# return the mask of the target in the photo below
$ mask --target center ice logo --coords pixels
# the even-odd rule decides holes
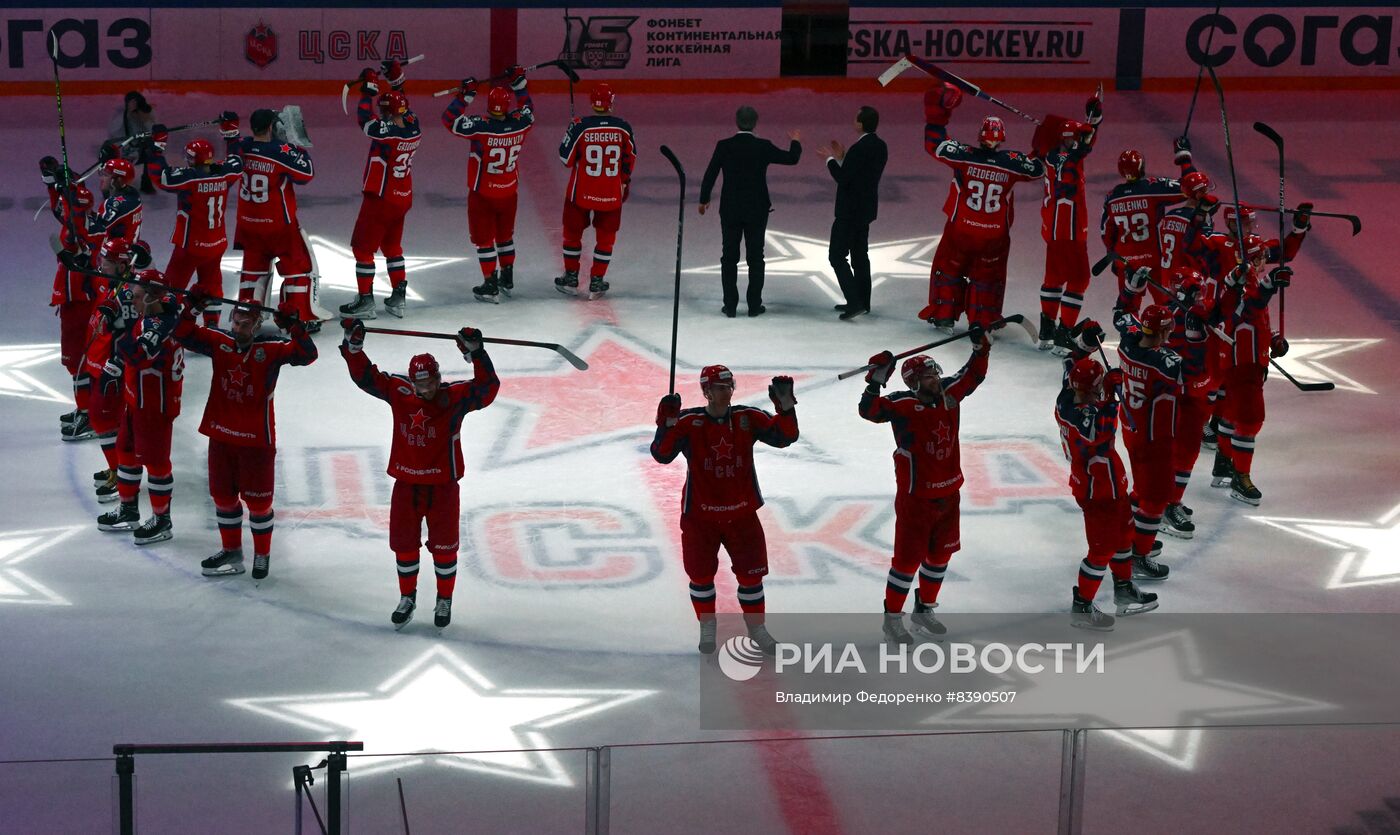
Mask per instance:
[[[725,641],[718,654],[718,663],[721,670],[729,679],[738,682],[750,680],[759,673],[763,662],[763,654],[758,644],[749,636],[736,636]]]

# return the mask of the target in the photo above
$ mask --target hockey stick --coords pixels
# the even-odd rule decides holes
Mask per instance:
[[[51,32],[50,56],[52,61],[55,89],[55,94],[62,158],[63,180],[60,190],[66,204],[63,212],[64,220],[74,246],[82,248],[84,239],[78,232],[72,216],[72,208],[75,204],[72,189],[71,170],[69,166],[69,157],[66,139],[66,125],[64,119],[58,58],[59,50],[59,41],[57,33]]]
[[[1345,220],[1351,224],[1353,236],[1359,235],[1361,228],[1361,221],[1359,217],[1352,214],[1312,211],[1308,213],[1314,217],[1324,217]],[[1279,213],[1278,207],[1241,203],[1242,206],[1259,211],[1271,213]],[[1295,209],[1285,209],[1281,214],[1293,215],[1297,213]]]
[[[544,348],[554,351],[559,354],[575,368],[582,371],[588,369],[588,363],[564,347],[556,343],[501,338],[483,337],[483,343]],[[365,332],[450,340],[457,340],[457,334],[453,334],[373,327],[365,327]],[[360,321],[346,318],[341,320],[342,328],[347,321]]]
[[[675,394],[675,377],[678,331],[680,287],[681,277],[686,176],[683,166],[673,151],[667,145],[662,145],[659,150],[675,169],[679,179],[679,205],[675,276],[673,299],[673,310],[671,336],[671,349],[668,394]]]
[[[410,831],[402,782],[402,778],[396,778],[399,802],[404,831],[404,835],[411,835]]]
[[[918,68],[931,76],[939,78],[953,84],[972,96],[987,101],[1036,124],[1041,124],[1039,120],[1019,109],[987,93],[977,86],[954,74],[943,69],[928,61],[909,55],[882,74],[881,79],[893,72],[895,76],[904,69],[899,63],[904,62]]]
[[[555,59],[522,68],[527,72],[546,67],[557,67],[568,77],[570,84],[579,80],[578,74],[561,59]],[[507,79],[510,73],[500,73],[479,81],[483,84]],[[432,93],[433,97],[442,97],[456,92],[460,87],[454,87]]]
[[[341,100],[342,110],[344,114],[348,115],[348,95],[353,86],[361,82],[358,78],[345,84],[342,89]],[[419,54],[402,62],[401,66],[406,66],[421,61],[425,58],[425,54]],[[389,62],[381,62],[382,67]]]
[[[1231,180],[1233,200],[1237,219],[1243,214],[1240,205],[1235,166],[1233,162],[1232,145],[1228,119],[1223,88],[1213,68],[1207,67],[1208,72],[1217,94],[1220,110],[1228,168]],[[1236,237],[1240,252],[1240,265],[1247,266],[1249,262],[1245,239],[1241,229],[1237,231]]]
[[[949,344],[969,337],[969,332],[946,337],[924,345],[907,350],[893,356],[893,360],[903,359],[927,350]],[[1025,324],[1023,314],[1013,314],[996,321],[985,327],[984,331],[988,333],[1001,328],[1008,324]],[[868,372],[877,366],[869,364],[843,372],[837,375],[838,381]]]
[[[1117,254],[1109,250],[1104,256],[1092,265],[1091,270],[1091,275],[1096,277],[1106,270],[1115,260],[1121,260]]]
[[[1279,210],[1278,225],[1279,229],[1278,244],[1278,257],[1280,265],[1286,265],[1287,261],[1285,254],[1285,214],[1286,210],[1284,141],[1281,135],[1265,123],[1255,122],[1253,126],[1255,130],[1273,142],[1277,150],[1279,174]],[[1279,308],[1279,335],[1283,336],[1286,330],[1286,288],[1278,288]],[[1239,220],[1237,234],[1243,235],[1243,221]]]
[[[1221,2],[1218,0],[1213,15],[1212,25],[1208,38],[1205,54],[1202,61],[1198,65],[1198,74],[1187,118],[1183,132],[1183,136],[1189,136],[1189,130],[1193,116],[1202,80],[1203,73],[1206,68],[1205,62],[1210,54],[1216,29],[1215,20],[1220,15]]]
[[[133,276],[127,277],[111,276],[96,270],[78,267],[67,267],[71,272],[103,279],[112,283],[126,283],[173,293],[188,297],[195,294],[195,290],[175,287],[158,282],[146,281]],[[297,321],[302,321],[291,314],[286,314],[276,309],[251,302],[204,294],[209,301],[247,309],[261,313],[273,315],[282,315]]]

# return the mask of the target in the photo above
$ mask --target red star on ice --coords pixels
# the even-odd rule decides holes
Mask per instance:
[[[718,443],[711,448],[715,454],[715,460],[720,460],[732,458],[733,445],[726,440],[725,438],[721,437]]]
[[[499,403],[513,403],[527,410],[508,424],[503,443],[496,444],[487,468],[622,440],[648,441],[654,433],[657,402],[664,393],[668,375],[668,358],[610,328],[598,334],[576,350],[595,370],[589,374],[605,373],[604,383],[591,382],[563,362],[548,371],[504,371]],[[771,375],[789,370],[735,370],[737,385],[733,403],[750,403],[772,411],[765,395]],[[698,386],[698,366],[680,365],[677,371],[677,385],[685,409],[704,405]],[[793,375],[798,384],[812,375]]]
[[[410,416],[412,423],[411,430],[423,429],[426,428],[427,416],[421,407],[418,411]]]
[[[240,368],[235,367],[228,370],[228,385],[235,388],[240,388],[244,386],[248,376],[248,372]]]

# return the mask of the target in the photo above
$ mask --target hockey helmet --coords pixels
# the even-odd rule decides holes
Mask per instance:
[[[1091,394],[1099,390],[1105,377],[1105,371],[1103,365],[1095,358],[1086,356],[1075,362],[1071,368],[1068,376],[1070,387],[1075,391],[1085,395]]]
[[[185,150],[186,157],[190,165],[207,165],[213,162],[214,156],[214,146],[206,139],[198,138],[186,143]]]
[[[1255,208],[1249,206],[1241,205],[1238,209],[1238,215],[1243,218],[1243,225],[1245,234],[1249,234],[1254,227],[1256,216]],[[1223,207],[1223,213],[1227,229],[1234,233],[1239,230],[1236,222],[1237,209],[1235,204],[1228,204]]]
[[[134,166],[129,160],[122,158],[113,158],[105,162],[102,167],[101,173],[109,178],[119,186],[125,186],[130,184],[134,181],[136,174]]]
[[[1180,185],[1181,193],[1188,198],[1199,199],[1211,190],[1212,185],[1210,180],[1204,173],[1197,171],[1192,171],[1181,178]]]
[[[163,275],[159,270],[153,268],[141,269],[136,273],[135,278],[144,282],[165,285],[165,279]],[[158,293],[163,292],[160,290],[147,288],[147,292]]]
[[[1197,271],[1190,268],[1176,268],[1171,275],[1171,285],[1174,290],[1183,291],[1194,289],[1198,291],[1205,286],[1205,278]]]
[[[1174,326],[1175,320],[1174,314],[1170,308],[1164,305],[1154,304],[1144,308],[1140,317],[1140,322],[1143,333],[1149,336],[1163,336],[1170,333]]]
[[[983,145],[1005,142],[1006,138],[1005,127],[1001,118],[993,116],[989,116],[984,119],[979,132],[979,140]]]
[[[408,112],[408,101],[405,95],[400,91],[391,89],[381,94],[377,100],[377,105],[381,114],[388,119],[404,115]]]
[[[506,87],[495,86],[490,89],[487,95],[486,109],[489,115],[498,118],[503,117],[509,112],[512,102],[513,95]]]
[[[92,193],[83,183],[75,183],[71,185],[72,204],[75,210],[80,211],[88,211],[94,206],[94,198]]]
[[[433,355],[425,353],[414,356],[410,361],[408,368],[408,376],[413,383],[428,382],[440,374],[438,362]]]
[[[99,248],[98,254],[100,259],[130,264],[134,256],[130,242],[123,238],[117,237],[107,237]]]
[[[702,392],[707,392],[713,385],[727,386],[734,389],[734,379],[731,371],[725,366],[716,364],[704,367],[701,371],[699,380]]]
[[[1140,179],[1145,173],[1145,159],[1141,153],[1133,148],[1122,152],[1118,158],[1117,169],[1120,175],[1128,180]]]
[[[916,391],[919,386],[920,379],[929,374],[938,377],[942,376],[941,366],[932,358],[925,355],[916,355],[905,360],[901,367],[901,377],[907,387],[912,391]]]
[[[610,84],[603,82],[597,82],[592,88],[590,95],[590,100],[593,110],[599,112],[607,112],[612,110],[615,98],[615,94]]]
[[[1266,253],[1266,249],[1264,240],[1261,236],[1254,234],[1247,234],[1244,239],[1246,254],[1251,262],[1255,261],[1264,257]]]

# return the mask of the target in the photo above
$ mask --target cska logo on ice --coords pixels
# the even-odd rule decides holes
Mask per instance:
[[[567,16],[565,46],[558,57],[576,68],[597,70],[625,68],[630,60],[632,41],[630,26],[637,20],[637,16],[599,16],[587,17]]]
[[[278,57],[278,41],[276,33],[263,22],[259,21],[246,35],[244,47],[246,59],[260,69],[264,69]]]

